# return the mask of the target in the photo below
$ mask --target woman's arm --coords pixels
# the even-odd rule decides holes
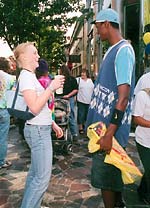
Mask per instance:
[[[150,128],[150,121],[143,118],[144,117],[138,116],[133,116],[133,120],[135,124],[140,126]]]
[[[63,130],[57,125],[55,121],[53,121],[52,124],[52,128],[55,133],[56,133],[56,137],[59,138],[61,138],[63,135]]]
[[[76,90],[76,89],[72,91],[68,94],[64,96],[63,97],[63,98],[68,99],[73,96],[77,94],[78,90]]]
[[[24,90],[23,93],[24,98],[27,105],[33,114],[38,114],[44,106],[48,100],[49,98],[56,90],[57,89],[61,87],[63,87],[64,82],[64,78],[63,76],[58,78],[57,78],[53,80],[52,81],[50,85],[45,90],[42,94],[38,96],[36,92],[37,91],[31,90]]]

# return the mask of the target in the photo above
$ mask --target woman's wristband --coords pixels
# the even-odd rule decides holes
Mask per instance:
[[[120,126],[122,120],[124,115],[124,112],[120,110],[116,109],[115,108],[112,114],[112,116],[110,122],[110,123],[114,124],[118,126]]]

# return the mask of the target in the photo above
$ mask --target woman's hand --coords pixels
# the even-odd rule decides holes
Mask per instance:
[[[57,76],[54,80],[52,80],[49,86],[50,89],[54,92],[59,88],[63,88],[64,83],[65,79],[66,78],[62,75]]]
[[[53,131],[56,133],[56,137],[59,138],[61,138],[63,135],[63,131],[53,120],[52,127]]]

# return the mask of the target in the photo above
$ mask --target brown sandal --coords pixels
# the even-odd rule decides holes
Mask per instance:
[[[82,129],[80,129],[79,132],[80,134],[84,134],[84,130]]]

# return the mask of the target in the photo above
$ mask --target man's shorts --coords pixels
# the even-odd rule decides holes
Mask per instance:
[[[114,191],[119,192],[121,192],[123,189],[123,183],[121,175],[121,171],[119,169],[112,165],[105,163],[104,164],[105,154],[106,153],[98,151],[92,155],[92,162],[91,179],[91,183],[93,187],[101,189]]]

